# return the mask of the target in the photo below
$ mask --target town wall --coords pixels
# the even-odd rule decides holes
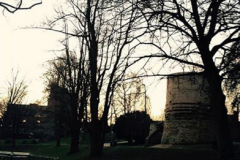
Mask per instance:
[[[196,144],[211,143],[213,140],[213,133],[214,129],[212,123],[212,119],[210,103],[209,85],[204,77],[202,73],[189,73],[185,75],[182,73],[170,75],[167,79],[167,92],[165,114],[165,118],[164,129],[162,139],[162,144]]]

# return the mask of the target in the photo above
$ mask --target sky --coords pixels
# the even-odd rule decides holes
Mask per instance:
[[[35,7],[30,10],[18,11],[13,14],[6,12],[2,13],[2,8],[0,8],[1,13],[0,16],[0,82],[1,86],[0,87],[1,90],[0,95],[4,91],[6,84],[6,80],[10,79],[12,69],[20,71],[20,75],[25,78],[29,85],[29,96],[27,100],[28,103],[33,103],[36,99],[41,99],[43,87],[43,81],[41,77],[45,69],[42,67],[43,63],[50,59],[53,55],[51,50],[59,49],[59,45],[58,40],[60,36],[55,33],[41,30],[27,29],[22,29],[22,28],[33,25],[38,25],[46,19],[46,15],[53,15],[54,3],[58,0],[55,1],[43,1],[43,4]]]
[[[54,14],[54,8],[59,4],[63,3],[63,0],[43,0],[43,4],[36,6],[30,10],[18,11],[13,14],[7,12],[0,8],[0,77],[0,96],[3,96],[6,91],[6,81],[10,79],[12,69],[20,71],[20,76],[24,77],[27,82],[29,86],[28,93],[29,93],[25,102],[27,104],[36,102],[37,100],[41,100],[44,95],[43,93],[44,89],[44,81],[42,75],[46,68],[43,67],[43,64],[54,56],[53,50],[59,50],[61,47],[59,40],[63,35],[49,31],[42,30],[36,29],[22,29],[25,27],[35,25],[39,25],[46,20],[46,17],[51,18]],[[162,114],[165,106],[166,93],[166,81],[157,81],[156,78],[154,80],[150,79],[145,79],[144,83],[148,86],[147,93],[150,98],[152,110],[153,115],[158,116]]]

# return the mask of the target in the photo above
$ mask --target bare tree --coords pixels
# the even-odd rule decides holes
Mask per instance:
[[[233,111],[238,113],[239,115],[240,105],[240,94],[239,90],[240,74],[240,67],[239,69],[240,61],[240,53],[239,55],[240,49],[240,41],[236,41],[231,47],[231,49],[229,53],[225,56],[225,61],[223,62],[229,66],[226,68],[226,72],[228,72],[225,79],[224,80],[224,86],[228,97],[231,102],[232,107]],[[229,72],[227,71],[231,71]]]
[[[111,115],[115,115],[114,116],[115,119],[119,117],[122,114],[126,114],[135,111],[139,110],[140,111],[145,111],[146,113],[150,113],[150,108],[149,99],[146,92],[147,92],[146,87],[144,83],[142,78],[133,78],[131,77],[136,77],[137,75],[133,73],[131,73],[125,78],[123,79],[128,79],[129,77],[129,80],[119,82],[114,92],[114,94],[111,107]]]
[[[25,5],[23,0],[19,0],[15,1],[9,2],[0,1],[0,8],[1,6],[4,10],[2,11],[6,10],[11,13],[14,13],[19,10],[27,10],[33,8],[35,6],[42,4],[42,1],[37,2],[27,6]]]
[[[23,79],[19,79],[19,71],[15,71],[17,72],[15,74],[13,69],[12,71],[12,75],[11,80],[7,80],[7,104],[22,104],[23,101],[27,94],[27,83],[23,77]]]
[[[0,101],[0,116],[1,118],[3,114],[6,109],[6,103],[7,105],[6,100],[5,98],[1,98]]]
[[[20,111],[25,112],[25,110],[20,107],[20,109],[18,109],[18,105],[22,104],[23,101],[27,94],[27,83],[23,77],[23,79],[19,79],[19,71],[17,70],[15,74],[13,68],[12,71],[12,75],[11,80],[7,80],[7,94],[5,106],[5,110],[11,109],[13,114],[13,116],[11,120],[12,130],[11,130],[13,142],[13,144],[11,145],[15,146],[16,144],[16,137],[19,133],[21,128],[21,113],[17,111]],[[3,117],[5,117],[4,115]]]
[[[233,43],[239,40],[238,35],[240,31],[240,14],[239,9],[240,5],[238,0],[233,0],[229,1],[225,0],[201,0],[197,1],[193,0],[166,0],[164,1],[142,1],[136,4],[146,21],[147,27],[151,33],[149,37],[153,40],[148,43],[142,42],[144,45],[150,44],[156,48],[157,54],[146,55],[145,58],[153,57],[157,57],[164,61],[161,63],[166,66],[166,63],[172,62],[172,66],[178,66],[184,63],[184,68],[185,70],[188,66],[190,71],[197,67],[203,69],[210,86],[211,96],[211,101],[212,109],[214,114],[219,153],[221,158],[232,157],[234,156],[231,140],[227,116],[227,112],[225,104],[225,96],[222,89],[222,83],[223,77],[228,73],[233,71],[231,69],[226,72],[225,68],[228,67],[228,63],[224,63],[224,58],[229,51],[232,43]]]
[[[68,37],[66,38],[65,42],[65,53],[61,56],[54,60],[50,61],[49,69],[45,75],[47,79],[47,86],[50,87],[54,84],[61,88],[66,90],[66,94],[56,93],[54,95],[55,101],[59,102],[66,107],[69,107],[64,110],[69,110],[70,115],[66,116],[70,119],[64,119],[69,121],[69,125],[71,136],[71,145],[69,153],[71,154],[79,151],[79,146],[78,148],[80,130],[82,123],[84,109],[87,107],[88,90],[89,90],[88,80],[89,72],[87,67],[88,63],[85,59],[86,55],[83,52],[84,46],[80,43],[80,54],[78,58],[75,52],[69,51]],[[50,90],[50,94],[51,92],[53,90]],[[60,94],[58,97],[57,94]]]
[[[135,28],[135,21],[137,16],[133,5],[122,2],[111,2],[107,3],[104,1],[92,1],[88,0],[86,6],[86,13],[85,17],[87,25],[87,37],[89,44],[88,53],[89,51],[90,71],[90,98],[91,120],[89,127],[91,142],[91,157],[97,157],[102,155],[103,146],[107,124],[109,111],[111,104],[113,95],[118,81],[122,79],[131,63],[132,63],[130,57],[134,53],[127,49],[130,43],[137,39],[136,37],[142,36],[144,33],[142,32],[134,38],[132,34],[132,29]],[[99,112],[99,106],[100,102],[103,102],[103,113],[101,117],[98,116]]]
[[[66,10],[63,9],[58,12],[59,16],[55,20],[51,20],[46,24],[48,25],[40,28],[42,28],[66,34],[73,37],[84,39],[83,44],[87,49],[79,53],[82,54],[86,53],[88,62],[90,62],[85,66],[89,68],[90,76],[88,79],[90,84],[90,114],[91,119],[87,126],[90,134],[91,144],[91,150],[90,155],[94,157],[102,156],[102,152],[105,135],[105,131],[107,127],[108,115],[113,95],[117,82],[121,80],[126,72],[127,68],[132,65],[131,55],[135,52],[129,48],[131,48],[130,43],[135,41],[139,37],[143,35],[146,29],[139,31],[137,35],[133,36],[133,29],[136,29],[137,24],[135,18],[139,16],[135,6],[128,2],[117,2],[97,0],[89,0],[85,1],[75,0],[69,0],[68,6]],[[67,34],[65,29],[58,28],[59,24],[67,23],[69,27]],[[102,114],[98,114],[101,112],[100,104],[102,107]]]

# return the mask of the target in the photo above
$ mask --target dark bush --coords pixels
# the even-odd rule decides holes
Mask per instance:
[[[144,144],[145,140],[149,133],[149,129],[151,121],[151,120],[148,114],[146,114],[146,112],[135,111],[135,112],[130,113],[120,116],[117,120],[114,127],[113,126],[113,130],[116,134],[116,137],[119,139],[124,139],[128,141],[131,145],[134,141],[137,144]]]

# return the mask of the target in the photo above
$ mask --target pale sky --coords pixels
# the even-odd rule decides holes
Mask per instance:
[[[61,35],[51,32],[41,30],[25,29],[21,29],[21,28],[33,25],[38,25],[42,23],[47,15],[52,15],[54,7],[53,8],[54,2],[57,3],[57,0],[49,2],[50,1],[43,1],[43,4],[35,7],[30,10],[18,11],[12,14],[5,11],[2,15],[2,8],[0,8],[0,69],[0,73],[1,95],[4,89],[5,81],[10,78],[12,68],[15,70],[19,69],[20,75],[24,76],[29,83],[29,95],[27,99],[27,103],[33,103],[36,99],[41,99],[42,95],[43,86],[41,76],[44,71],[42,64],[53,56],[53,53],[49,51],[59,49],[59,45],[58,40]]]
[[[37,100],[41,100],[43,96],[44,85],[41,77],[45,69],[42,67],[43,63],[50,59],[55,55],[50,50],[57,50],[62,47],[58,41],[63,35],[56,33],[48,31],[32,29],[19,29],[21,28],[33,25],[39,25],[47,18],[45,17],[51,18],[54,13],[54,7],[57,4],[61,4],[65,0],[43,0],[43,4],[35,7],[30,10],[18,11],[12,14],[5,11],[2,15],[2,8],[0,8],[0,77],[0,97],[4,94],[6,83],[5,85],[6,80],[10,78],[12,68],[15,70],[20,69],[20,75],[25,76],[27,81],[29,82],[29,93],[27,97],[26,103],[33,103]],[[147,93],[150,98],[152,109],[152,113],[155,115],[159,115],[162,113],[165,106],[166,93],[166,81],[156,82],[155,78],[153,85],[151,79],[143,80],[147,86],[151,85],[150,86]]]

